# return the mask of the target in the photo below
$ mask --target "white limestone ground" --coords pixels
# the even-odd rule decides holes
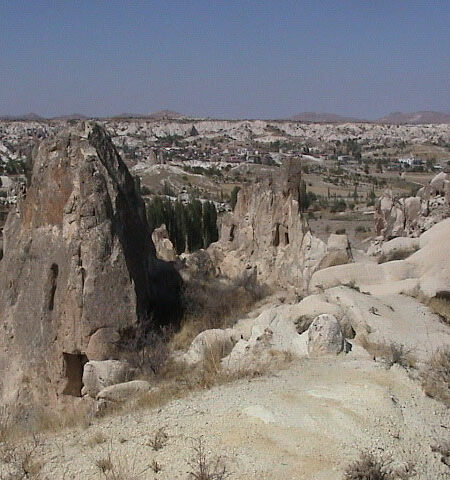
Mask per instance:
[[[127,469],[131,478],[187,479],[194,440],[203,435],[208,456],[222,455],[233,480],[305,479],[335,480],[341,478],[345,466],[367,448],[388,459],[390,455],[397,465],[414,461],[419,479],[448,479],[448,467],[441,463],[439,455],[431,451],[430,445],[447,436],[450,420],[449,410],[438,402],[425,397],[416,381],[410,379],[406,371],[397,367],[387,369],[364,356],[352,353],[346,356],[297,360],[289,368],[274,375],[249,381],[243,380],[177,400],[160,409],[131,412],[122,416],[104,418],[86,429],[75,430],[47,437],[42,448],[43,474],[47,479],[103,479],[95,462],[111,454],[112,462]],[[168,437],[167,446],[156,452],[147,444],[159,427],[164,427]],[[148,470],[140,476],[134,476],[149,466],[154,459],[163,467],[158,475]],[[103,439],[102,444],[91,440],[96,437]]]

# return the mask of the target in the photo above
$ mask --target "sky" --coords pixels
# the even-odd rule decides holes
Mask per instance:
[[[33,112],[45,116],[79,113],[90,116],[107,116],[126,112],[143,114],[169,108],[187,115],[220,118],[286,118],[304,111],[329,112],[371,119],[396,111],[438,110],[450,113],[450,1],[378,0],[260,0],[186,0],[182,1],[72,0],[0,0],[0,115]]]

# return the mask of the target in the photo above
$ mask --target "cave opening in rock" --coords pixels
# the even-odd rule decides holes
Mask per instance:
[[[272,244],[274,247],[278,247],[280,242],[280,224],[278,223],[277,222],[273,236],[273,239]]]
[[[48,280],[48,288],[47,307],[49,311],[52,311],[54,307],[54,301],[57,285],[57,281],[59,270],[58,265],[54,263],[51,265]]]
[[[288,245],[289,243],[289,234],[287,230],[285,233],[285,245]]]
[[[229,240],[231,243],[234,239],[234,234],[236,225],[235,227],[234,223],[231,227],[229,235]]]
[[[66,384],[62,393],[66,395],[81,397],[81,392],[83,385],[82,378],[84,365],[89,361],[86,355],[79,353],[69,353],[63,352],[64,368],[64,373]]]

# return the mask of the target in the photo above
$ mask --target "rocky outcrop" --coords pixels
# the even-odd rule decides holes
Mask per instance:
[[[432,298],[437,294],[448,291],[450,287],[450,264],[448,260],[450,253],[449,249],[450,227],[450,219],[445,219],[434,226],[420,236],[418,240],[418,250],[403,260],[388,261],[382,264],[364,263],[356,263],[331,267],[315,272],[310,283],[311,292],[319,292],[338,285],[350,285],[363,291],[378,294],[405,293],[411,295],[420,294],[428,298]]]
[[[223,219],[219,241],[211,245],[208,250],[219,272],[230,277],[239,277],[247,271],[256,271],[258,281],[272,285],[288,286],[300,291],[304,291],[312,274],[327,250],[326,244],[312,234],[306,220],[299,212],[298,195],[298,187],[300,180],[299,166],[294,167],[291,163],[285,166],[285,173],[281,173],[280,177],[285,180],[281,182],[274,180],[240,189],[234,211]]]
[[[32,180],[25,197],[9,215],[4,230],[4,256],[0,264],[0,315],[3,332],[0,343],[1,398],[11,402],[36,396],[48,402],[56,401],[61,394],[81,395],[83,367],[87,361],[117,358],[120,343],[136,333],[176,320],[179,310],[180,277],[171,265],[157,259],[146,218],[143,203],[133,179],[104,129],[95,124],[84,123],[42,142],[34,155]]]
[[[429,184],[422,188],[417,192],[417,196],[404,198],[396,198],[391,190],[386,190],[381,198],[377,200],[375,212],[375,224],[377,234],[387,240],[397,237],[417,237],[450,214],[450,180],[447,173],[441,172],[432,179]]]

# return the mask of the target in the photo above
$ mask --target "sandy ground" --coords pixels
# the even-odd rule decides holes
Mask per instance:
[[[448,437],[450,419],[449,410],[437,401],[425,397],[416,381],[411,379],[406,371],[396,366],[388,369],[357,352],[341,357],[295,360],[287,369],[266,377],[240,381],[201,392],[171,403],[160,409],[136,411],[124,415],[102,418],[86,429],[77,429],[47,436],[39,450],[44,466],[41,473],[48,479],[104,479],[95,463],[111,455],[112,462],[128,473],[123,479],[188,479],[195,440],[203,436],[208,457],[222,456],[232,479],[287,479],[335,480],[341,478],[346,465],[367,448],[386,458],[390,457],[399,465],[403,462],[415,462],[418,478],[434,480],[448,478],[448,469],[430,447],[436,440]],[[168,435],[167,446],[155,452],[148,442],[161,426]],[[162,471],[156,474],[150,469],[140,475],[154,460],[161,465]]]

